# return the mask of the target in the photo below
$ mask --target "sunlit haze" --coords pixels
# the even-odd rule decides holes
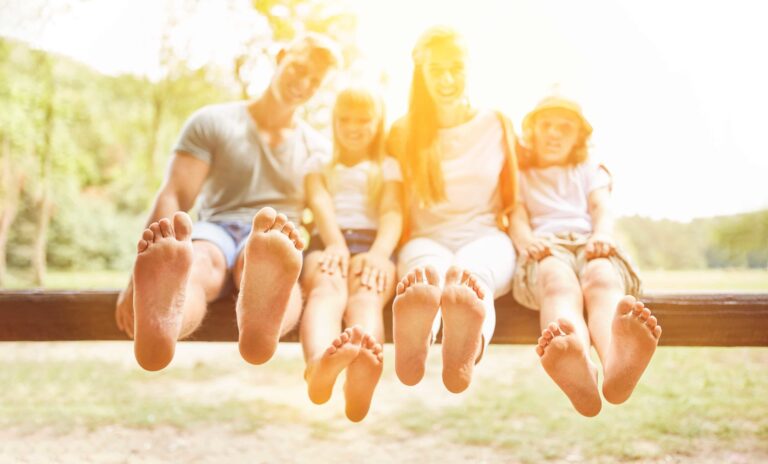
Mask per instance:
[[[768,207],[768,145],[765,140],[768,105],[768,60],[764,59],[768,35],[761,2],[643,2],[604,0],[585,2],[561,1],[422,1],[392,0],[348,2],[358,16],[358,41],[366,56],[366,71],[372,76],[386,75],[385,93],[390,119],[404,112],[412,68],[410,51],[419,33],[436,22],[453,26],[465,35],[470,48],[469,96],[477,106],[500,109],[511,116],[518,131],[523,115],[553,88],[581,103],[594,128],[593,156],[606,163],[615,176],[614,208],[619,215],[635,214],[684,220],[696,217],[736,213]],[[268,34],[268,24],[244,1],[202,1],[194,14],[181,11],[180,2],[169,0],[52,2],[52,19],[44,26],[26,18],[34,16],[34,2],[1,1],[0,33],[83,61],[101,72],[112,74],[127,72],[158,78],[162,73],[159,57],[160,42],[169,18],[178,22],[171,42],[185,44],[192,66],[231,67],[231,58],[255,30]],[[266,64],[253,86],[263,86],[270,72]]]

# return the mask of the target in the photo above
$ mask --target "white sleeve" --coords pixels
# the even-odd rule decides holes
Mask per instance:
[[[322,173],[325,166],[329,161],[328,157],[325,153],[321,152],[315,152],[308,157],[304,164],[304,174],[306,175],[312,173]]]
[[[399,182],[403,181],[401,170],[398,162],[395,158],[390,156],[386,156],[382,162],[382,177],[384,182],[390,181]]]
[[[612,180],[610,173],[605,166],[600,163],[589,160],[584,163],[584,179],[587,193],[589,193],[600,188],[606,187],[611,188]]]

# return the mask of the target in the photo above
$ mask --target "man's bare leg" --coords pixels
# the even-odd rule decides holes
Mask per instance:
[[[167,218],[153,224],[145,230],[138,246],[139,252],[133,274],[134,295],[135,355],[140,365],[147,370],[160,370],[173,359],[176,341],[192,333],[200,324],[205,314],[206,302],[212,300],[220,292],[226,273],[223,255],[212,244],[205,242],[190,242],[192,224],[187,214],[180,212],[174,215],[173,226]]]
[[[284,215],[276,213],[274,209],[265,207],[256,214],[253,220],[253,227],[245,246],[242,261],[242,275],[239,282],[240,289],[236,307],[239,335],[239,343],[240,353],[247,362],[254,364],[261,364],[267,361],[273,356],[281,335],[290,323],[286,316],[295,305],[297,281],[302,265],[301,250],[303,246],[298,232],[293,225]]]
[[[542,365],[548,374],[568,397],[577,411],[583,415],[590,417],[597,415],[601,409],[601,401],[597,381],[597,369],[589,357],[590,342],[588,330],[583,317],[583,298],[578,281],[572,269],[554,257],[547,257],[539,263],[537,292],[540,303],[540,322],[543,330],[536,350],[541,358]]]

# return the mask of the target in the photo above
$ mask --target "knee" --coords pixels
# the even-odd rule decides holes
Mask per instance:
[[[339,298],[346,296],[346,286],[343,278],[339,275],[330,276],[326,274],[321,274],[314,279],[308,293],[308,297]]]
[[[569,294],[579,290],[574,278],[565,274],[564,272],[551,272],[547,273],[543,273],[539,276],[540,280],[540,289],[542,296],[551,296]]]
[[[600,258],[588,262],[582,273],[581,280],[582,289],[586,292],[590,292],[603,290],[614,289],[621,286],[621,281],[619,275],[614,269],[609,260]]]

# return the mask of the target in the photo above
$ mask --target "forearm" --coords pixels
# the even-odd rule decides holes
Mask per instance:
[[[379,221],[379,228],[377,232],[375,241],[371,247],[370,252],[386,256],[390,256],[394,251],[400,239],[402,231],[402,213],[398,211],[387,211],[380,216]]]
[[[173,214],[179,211],[189,209],[182,207],[182,203],[177,195],[168,191],[162,190],[158,193],[146,224],[147,228],[151,223],[156,222],[163,218],[172,218]]]
[[[519,253],[526,249],[529,244],[534,241],[535,237],[529,223],[527,212],[518,210],[516,209],[510,216],[509,235],[515,247]]]
[[[593,208],[591,213],[593,226],[593,235],[602,235],[613,236],[613,217],[605,206],[601,206],[599,207]]]
[[[313,213],[316,228],[319,235],[325,246],[338,245],[347,246],[342,233],[336,222],[334,207],[330,196],[319,195],[310,202],[309,206]]]

